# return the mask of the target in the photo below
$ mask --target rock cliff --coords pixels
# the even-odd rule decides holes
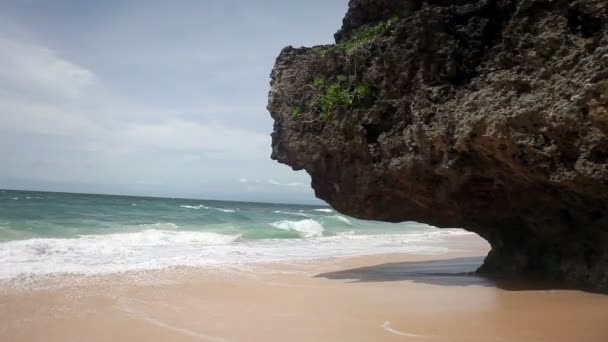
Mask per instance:
[[[268,109],[275,121],[272,137],[273,159],[309,173],[317,197],[325,200],[340,212],[360,218],[389,221],[415,220],[441,227],[460,227],[478,233],[493,246],[479,272],[536,275],[602,289],[608,288],[608,0],[351,0],[341,29],[335,34],[336,44],[306,48],[283,48],[272,71]]]

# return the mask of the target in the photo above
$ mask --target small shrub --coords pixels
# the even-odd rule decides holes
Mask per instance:
[[[325,83],[324,79],[320,78],[315,78],[313,81],[313,86],[318,90],[325,87]]]
[[[337,75],[333,81],[329,82],[322,78],[318,77],[313,79],[311,85],[314,91],[309,101],[305,107],[311,112],[317,112],[321,120],[325,122],[329,119],[332,111],[338,106],[343,106],[349,108],[353,105],[354,98],[361,99],[371,98],[373,94],[372,88],[367,82],[361,82],[355,85],[351,85],[348,77],[344,75]],[[295,120],[300,119],[303,112],[303,108],[295,105],[292,109],[292,118]]]
[[[313,79],[313,87],[316,89],[310,104],[312,108],[316,108],[319,112],[319,116],[323,121],[327,121],[333,108],[340,105],[346,106],[352,104],[352,97],[348,89],[348,78],[343,75],[338,75],[334,81],[328,85],[323,79],[317,78]]]
[[[338,50],[349,52],[353,50],[361,44],[373,40],[382,35],[385,31],[393,26],[397,22],[399,18],[397,15],[388,20],[375,25],[362,28],[354,32],[349,40],[341,42],[337,44],[316,48],[317,51],[321,57],[326,57],[331,53]],[[395,34],[394,28],[390,32],[391,36]]]
[[[367,82],[362,82],[356,85],[353,89],[349,83],[348,77],[344,75],[338,75],[333,82],[328,85],[324,80],[316,78],[313,82],[313,87],[315,88],[315,92],[309,106],[318,109],[320,118],[325,122],[329,119],[331,111],[337,106],[344,106],[348,107],[352,106],[355,97],[361,99],[370,97],[372,93],[371,87]]]
[[[301,107],[300,107],[297,106],[292,108],[292,118],[294,119],[298,119],[301,115],[302,111]]]
[[[372,89],[371,91],[371,86],[366,82],[361,82],[356,86],[355,91],[355,95],[359,98],[364,99],[362,98],[367,98],[371,95]]]

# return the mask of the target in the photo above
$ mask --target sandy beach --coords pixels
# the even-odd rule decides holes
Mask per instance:
[[[523,283],[505,285],[470,274],[481,261],[488,247],[480,238],[470,235],[451,238],[449,242],[451,252],[439,255],[394,254],[281,263],[246,265],[220,269],[185,268],[156,271],[82,277],[76,276],[59,276],[46,279],[22,279],[3,285],[0,294],[0,340],[7,341],[390,341],[608,341],[608,328],[604,321],[608,314],[608,296]]]
[[[0,1],[0,313],[0,342],[608,342],[608,0],[535,0],[145,1]]]

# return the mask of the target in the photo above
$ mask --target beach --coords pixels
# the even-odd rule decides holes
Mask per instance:
[[[259,342],[391,342],[608,342],[608,0],[418,1],[358,0],[326,1],[63,1],[0,1],[0,104],[0,342]]]
[[[291,262],[258,263],[218,269],[187,267],[161,270],[82,276],[57,276],[4,283],[0,292],[0,340],[7,341],[344,341],[603,341],[608,338],[608,327],[603,323],[608,313],[608,296],[573,290],[562,290],[522,283],[507,285],[469,274],[481,261],[488,248],[486,242],[473,235],[451,237],[446,243],[450,251],[432,256],[402,253],[352,257],[341,257]]]

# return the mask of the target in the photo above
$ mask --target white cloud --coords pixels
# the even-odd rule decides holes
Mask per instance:
[[[200,159],[196,154],[212,153],[218,155],[246,157],[269,154],[270,136],[241,128],[230,127],[225,124],[214,122],[205,123],[176,119],[175,112],[154,108],[134,108],[103,91],[103,86],[93,72],[82,66],[62,58],[55,51],[39,44],[20,41],[0,34],[0,90],[0,130],[69,137],[81,137],[82,143],[73,147],[91,153],[101,153],[107,156],[119,156],[139,150],[171,150],[189,152],[184,161],[195,161]],[[144,122],[153,118],[156,122]],[[240,107],[225,107],[232,110]],[[211,110],[220,110],[211,106]]]
[[[127,137],[131,144],[148,148],[186,150],[197,150],[201,152],[214,153],[229,155],[237,155],[243,157],[265,155],[270,153],[270,136],[264,134],[226,126],[218,123],[210,123],[206,124],[177,120],[170,120],[163,122],[148,124],[139,124],[130,126],[126,130],[118,133]]]
[[[89,135],[96,134],[97,125],[94,121],[102,118],[97,111],[103,93],[98,78],[91,70],[62,58],[54,51],[41,45],[12,38],[0,33],[0,104],[0,130],[15,132],[29,132],[58,135],[67,135],[85,131]]]
[[[248,91],[233,88],[233,76],[222,73],[222,82],[207,78],[204,64],[192,69],[202,72],[200,80],[184,80],[181,74],[172,75],[164,69],[145,80],[136,79],[141,75],[122,69],[112,70],[105,57],[72,49],[64,51],[56,47],[69,47],[69,42],[52,46],[53,38],[26,34],[27,39],[7,35],[12,31],[0,28],[0,147],[0,178],[46,179],[58,182],[109,184],[133,184],[144,186],[175,188],[182,186],[190,191],[202,188],[224,193],[228,187],[236,194],[251,186],[254,193],[297,195],[307,191],[307,186],[297,186],[284,180],[308,180],[304,172],[297,173],[270,160],[270,119],[260,103],[253,101],[234,101],[235,97],[252,96],[246,80],[239,84]],[[217,94],[208,90],[217,84],[228,84],[230,92],[226,97],[219,89]],[[182,95],[190,87],[200,91],[202,99],[188,101],[190,94]],[[130,87],[137,88],[144,96],[134,99],[128,91]],[[112,58],[121,59],[130,57],[112,52]],[[241,177],[242,169],[247,169],[247,178]],[[142,55],[131,51],[131,57]],[[186,68],[193,67],[186,62],[182,66]],[[175,66],[185,61],[176,60]],[[166,77],[168,83],[147,81],[164,81]],[[249,75],[237,75],[245,79]]]
[[[4,35],[0,35],[0,76],[0,84],[2,91],[14,96],[22,92],[39,97],[50,99],[56,98],[67,99],[76,99],[83,95],[87,89],[97,83],[97,78],[90,70],[60,57],[55,51],[34,43],[19,41]]]

